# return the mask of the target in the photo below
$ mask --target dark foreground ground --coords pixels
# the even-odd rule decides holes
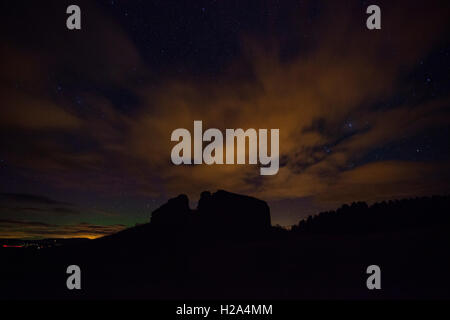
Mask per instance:
[[[334,236],[275,232],[268,239],[224,244],[218,243],[198,246],[188,239],[174,242],[166,241],[163,246],[150,236],[147,243],[143,240],[124,246],[112,243],[91,243],[75,247],[34,250],[6,248],[0,249],[1,266],[0,271],[0,294],[2,299],[89,298],[214,299],[219,298],[237,299],[242,298],[309,299],[424,298],[450,298],[450,282],[449,235],[447,229],[435,229],[386,234]],[[80,265],[82,272],[82,291],[69,291],[66,287],[66,267],[72,264]],[[366,267],[372,264],[380,265],[382,274],[380,291],[369,291],[366,287]]]
[[[269,207],[261,200],[220,191],[214,194],[204,193],[197,209],[190,210],[185,195],[174,198],[153,213],[152,222],[122,231],[114,235],[91,241],[76,241],[57,247],[43,249],[27,248],[0,248],[0,299],[6,299],[224,299],[450,299],[450,197],[423,198],[380,203],[369,207],[363,203],[356,203],[331,212],[325,212],[304,221],[290,231],[270,226]],[[68,290],[66,286],[66,270],[69,265],[78,265],[81,269],[81,290]],[[381,290],[368,290],[366,268],[371,265],[378,265],[381,269]]]

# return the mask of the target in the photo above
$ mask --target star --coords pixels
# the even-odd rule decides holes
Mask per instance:
[[[80,105],[82,104],[82,99],[78,96],[77,95],[75,99],[77,104]]]

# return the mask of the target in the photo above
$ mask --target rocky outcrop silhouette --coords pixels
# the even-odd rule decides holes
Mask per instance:
[[[169,227],[184,226],[188,221],[191,211],[189,207],[189,198],[183,194],[168,200],[168,202],[152,212],[151,222],[153,226],[162,227]]]
[[[203,192],[199,201],[197,212],[202,222],[215,229],[220,229],[231,230],[235,232],[264,232],[270,229],[271,224],[270,211],[269,207],[265,201],[255,198],[220,190],[215,193]]]
[[[212,194],[208,191],[202,192],[197,209],[193,210],[189,209],[189,201],[186,195],[181,195],[170,200],[152,213],[151,222],[152,228],[157,230],[166,229],[177,230],[181,228],[197,232],[205,232],[219,236],[231,235],[235,237],[245,235],[249,236],[262,234],[270,230],[271,226],[270,209],[266,202],[256,198],[220,190]]]

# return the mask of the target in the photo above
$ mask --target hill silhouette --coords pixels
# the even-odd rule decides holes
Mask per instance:
[[[450,277],[447,272],[450,268],[449,249],[449,197],[418,198],[378,203],[371,206],[360,202],[343,206],[335,211],[325,212],[302,221],[290,230],[271,226],[269,205],[261,200],[220,190],[214,193],[203,192],[197,208],[190,210],[188,196],[182,195],[170,200],[152,213],[151,221],[93,241],[41,250],[0,250],[1,259],[0,274],[4,275],[0,295],[4,298],[62,298],[66,299],[115,298],[186,299],[250,298],[301,299],[324,298],[449,298]],[[67,265],[79,264],[83,277],[81,291],[68,291],[65,286]],[[366,287],[366,267],[373,264],[380,265],[382,272],[382,291],[369,291]]]

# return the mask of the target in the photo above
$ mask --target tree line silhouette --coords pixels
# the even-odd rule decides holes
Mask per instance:
[[[442,227],[450,224],[450,196],[434,196],[430,197],[419,197],[408,199],[386,201],[378,202],[370,206],[364,202],[355,202],[350,205],[345,204],[336,210],[322,212],[317,215],[311,216],[304,220],[300,221],[298,225],[293,226],[291,230],[296,233],[325,233],[332,234],[345,233],[356,234],[378,232],[390,232],[404,229],[415,228],[419,228]]]

